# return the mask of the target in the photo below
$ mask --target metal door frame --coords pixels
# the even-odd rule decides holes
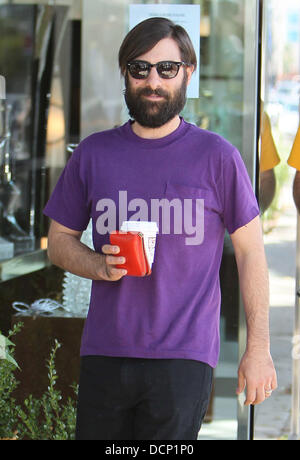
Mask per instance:
[[[262,75],[261,68],[262,25],[263,11],[263,0],[245,1],[244,57],[244,93],[243,140],[242,155],[248,171],[253,187],[258,197],[258,159],[260,127],[260,99],[261,79]],[[238,402],[237,415],[238,425],[237,440],[254,440],[254,406],[244,406],[245,395],[241,394],[238,398]],[[247,335],[244,308],[241,294],[240,292],[239,313],[238,344],[239,346],[239,362],[245,352]]]

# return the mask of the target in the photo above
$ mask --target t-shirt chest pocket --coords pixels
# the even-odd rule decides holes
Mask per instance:
[[[188,185],[184,185],[171,182],[167,182],[165,192],[162,209],[162,213],[160,221],[160,231],[162,234],[181,235],[185,237],[186,244],[196,245],[202,243],[204,238],[204,233],[220,219],[217,202],[212,191],[196,187],[192,187]],[[188,239],[187,236],[195,235]]]

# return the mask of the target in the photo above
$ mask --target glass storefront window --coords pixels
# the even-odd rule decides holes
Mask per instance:
[[[31,57],[33,53],[34,33],[34,12],[32,7],[24,6],[15,6],[1,5],[0,16],[1,39],[0,64],[1,73],[5,76],[6,84],[6,99],[2,100],[1,112],[4,121],[0,151],[0,192],[1,214],[0,222],[1,240],[1,251],[0,259],[11,258],[15,255],[35,249],[35,243],[34,232],[30,225],[30,190],[27,185],[32,179],[31,156],[31,135],[30,114],[32,110],[31,85]],[[17,71],[22,68],[22,72]]]
[[[69,120],[70,56],[71,22],[68,17],[68,7],[63,5],[55,6],[47,5],[43,2],[0,2],[0,73],[5,79],[6,90],[0,103],[1,128],[0,137],[0,282],[38,270],[48,264],[46,250],[47,223],[42,213],[42,209],[57,178],[57,170],[61,170],[67,159],[65,144],[70,141],[67,129]]]

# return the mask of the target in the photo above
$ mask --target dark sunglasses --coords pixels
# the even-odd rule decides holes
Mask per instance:
[[[159,76],[164,79],[170,79],[176,77],[178,73],[181,66],[189,66],[185,62],[161,61],[155,64],[152,64],[146,61],[140,60],[135,60],[127,64],[127,67],[131,76],[136,79],[146,79],[149,75],[152,67],[155,67]]]

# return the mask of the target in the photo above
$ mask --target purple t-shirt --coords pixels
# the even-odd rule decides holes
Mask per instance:
[[[225,228],[230,234],[246,224],[260,213],[245,166],[237,149],[219,135],[199,128],[181,119],[180,126],[168,136],[158,139],[142,139],[132,131],[130,120],[120,127],[90,135],[80,143],[68,162],[44,210],[45,214],[65,226],[78,231],[84,231],[92,217],[94,250],[100,252],[103,244],[109,243],[109,231],[119,229],[124,220],[155,220],[159,227],[151,276],[143,277],[124,276],[120,281],[92,281],[90,306],[83,333],[81,347],[81,355],[97,355],[154,358],[179,358],[203,361],[215,368],[219,355],[219,333],[220,299],[219,271],[223,248]]]

